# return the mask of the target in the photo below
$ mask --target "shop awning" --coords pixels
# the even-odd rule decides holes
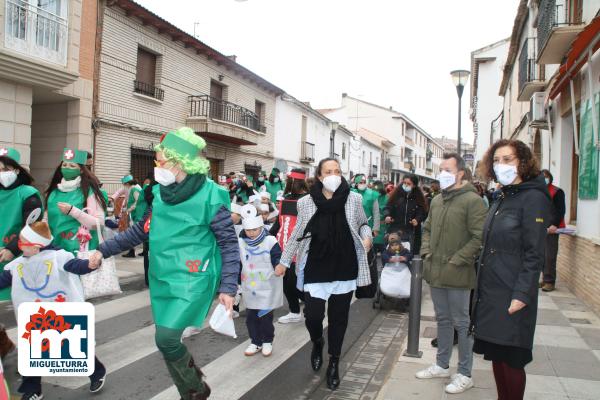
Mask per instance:
[[[550,91],[549,96],[550,100],[556,98],[569,83],[572,78],[578,73],[588,60],[588,51],[591,45],[592,55],[600,46],[600,16],[594,19],[574,40],[568,53],[565,62],[559,67],[558,77],[555,81]]]

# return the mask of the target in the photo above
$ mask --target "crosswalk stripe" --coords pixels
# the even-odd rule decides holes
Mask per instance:
[[[96,323],[113,318],[120,315],[146,307],[150,305],[149,293],[148,289],[143,291],[106,302],[95,305],[96,318],[95,319]],[[17,343],[18,328],[17,327],[7,330],[7,333],[13,342]]]
[[[258,354],[252,357],[245,357],[243,352],[250,342],[250,339],[242,343],[222,356],[214,360],[202,368],[203,373],[207,376],[207,381],[212,389],[211,400],[235,400],[241,397],[255,386],[282,364],[310,340],[309,334],[303,324],[276,324],[276,336],[273,353],[268,358]],[[178,400],[180,397],[174,385],[155,396],[149,400]],[[236,371],[240,373],[223,374],[223,371]],[[328,326],[327,317],[323,323],[324,328]],[[284,338],[278,346],[277,337]],[[357,300],[353,297],[352,304]]]

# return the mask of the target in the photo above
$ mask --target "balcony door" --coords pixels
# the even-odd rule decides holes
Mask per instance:
[[[224,97],[224,86],[214,81],[211,81],[210,88],[210,95],[211,99],[210,104],[210,117],[213,118],[222,120],[224,107],[223,103]]]

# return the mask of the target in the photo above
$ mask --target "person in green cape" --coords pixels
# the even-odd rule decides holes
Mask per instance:
[[[3,271],[5,265],[21,253],[18,247],[18,235],[32,211],[36,209],[42,209],[42,200],[39,191],[31,186],[34,179],[26,169],[20,165],[21,155],[16,149],[8,147],[0,147],[0,240],[0,271]],[[0,357],[3,357],[15,348],[14,344],[7,336],[4,326],[0,325]],[[10,300],[10,288],[0,290],[0,301]]]
[[[365,174],[358,174],[353,178],[354,186],[353,191],[361,195],[362,199],[363,208],[367,217],[369,226],[372,229],[374,237],[379,236],[380,230],[380,210],[378,198],[379,198],[379,193],[367,187],[367,180]]]
[[[79,251],[80,245],[76,237],[78,230],[83,226],[90,231],[91,238],[88,243],[89,251],[94,250],[98,247],[97,222],[103,227],[107,205],[99,185],[99,181],[86,166],[88,152],[74,149],[65,148],[62,154],[62,160],[56,169],[46,192],[46,199],[47,219],[54,239],[52,244],[55,246],[75,254]]]
[[[165,360],[167,368],[183,400],[204,400],[210,396],[210,388],[203,380],[203,375],[181,339],[185,328],[192,326],[201,326],[208,313],[215,295],[219,292],[219,300],[231,313],[238,284],[240,256],[238,242],[229,209],[230,205],[228,192],[207,177],[209,162],[199,155],[207,143],[191,129],[184,127],[168,133],[161,138],[160,144],[156,146],[156,158],[155,179],[159,184],[153,187],[153,203],[143,219],[111,240],[104,242],[90,258],[91,263],[99,263],[103,257],[109,257],[149,239],[151,249],[149,275],[151,306],[156,327],[155,342]]]
[[[239,189],[235,192],[238,199],[238,203],[246,204],[249,200],[249,198],[257,193],[254,187],[253,176],[242,175],[240,179]]]
[[[284,191],[285,187],[283,183],[281,182],[280,177],[280,170],[277,168],[273,168],[270,175],[268,179],[265,183],[266,191],[271,194],[271,199],[275,200],[278,196],[278,192]]]
[[[385,250],[385,236],[387,232],[387,226],[385,223],[384,211],[387,204],[388,199],[388,195],[385,188],[383,181],[375,181],[373,184],[373,191],[377,193],[378,195],[377,201],[379,210],[380,220],[380,228],[377,235],[374,238],[374,248],[376,252],[380,253]]]
[[[123,212],[130,216],[133,223],[139,222],[142,219],[147,208],[147,204],[145,198],[142,187],[141,187],[131,174],[124,176],[121,180],[122,184],[128,189],[129,196],[125,208]],[[122,256],[130,259],[135,257],[135,249],[131,248],[130,251]]]

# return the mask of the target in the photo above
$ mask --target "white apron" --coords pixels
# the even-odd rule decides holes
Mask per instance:
[[[83,288],[79,276],[64,270],[65,263],[74,258],[72,254],[62,250],[45,250],[32,257],[18,257],[3,268],[10,271],[12,275],[12,282],[11,295],[14,308],[16,313],[20,304],[24,302],[84,302]]]
[[[271,310],[283,306],[283,279],[274,275],[274,268],[271,263],[270,252],[272,248],[277,242],[276,238],[272,236],[266,236],[262,243],[255,247],[250,247],[243,239],[239,239],[242,267],[241,280],[242,296],[248,309],[259,310]]]

